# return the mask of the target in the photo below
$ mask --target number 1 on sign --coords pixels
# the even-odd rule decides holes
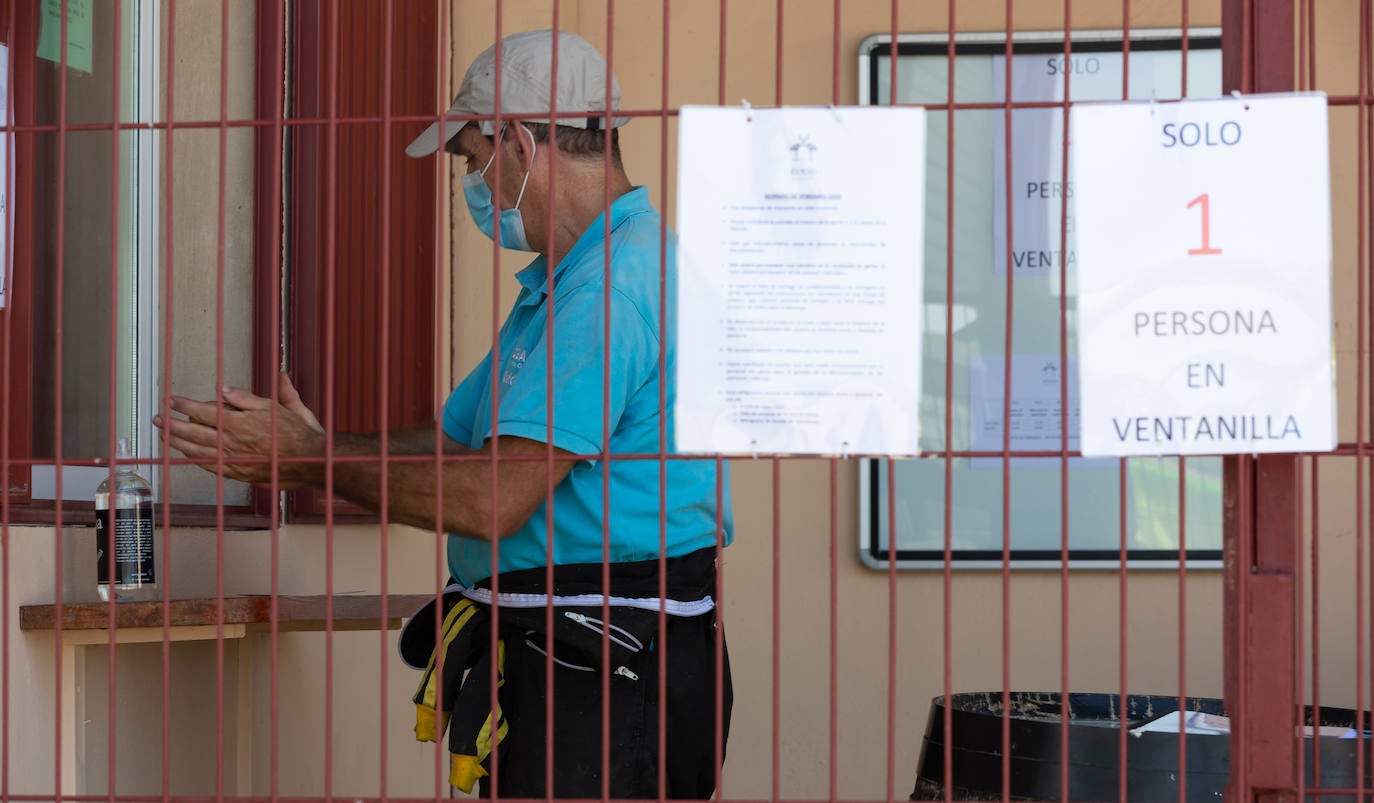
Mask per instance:
[[[1191,209],[1196,206],[1201,206],[1201,222],[1202,228],[1201,247],[1189,249],[1187,253],[1191,255],[1213,255],[1222,253],[1221,249],[1211,247],[1210,240],[1210,224],[1209,193],[1203,193],[1188,203],[1187,208]]]

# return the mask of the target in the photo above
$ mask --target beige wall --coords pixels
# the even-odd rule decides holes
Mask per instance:
[[[826,798],[833,779],[841,799],[909,794],[930,699],[943,692],[1003,688],[1042,690],[1119,691],[1123,672],[1130,692],[1220,696],[1222,589],[1218,572],[1131,572],[1125,581],[1117,572],[1075,571],[1065,584],[1058,572],[1017,571],[1004,591],[1001,572],[872,572],[857,560],[856,462],[789,459],[776,468],[770,459],[732,464],[738,540],[726,553],[724,603],[737,695],[723,794],[732,798]],[[246,661],[233,643],[224,648],[224,680],[232,693],[240,666],[251,669],[253,747],[228,751],[226,774],[246,777],[253,794],[320,795],[379,794],[383,751],[388,795],[434,795],[437,753],[412,741],[408,699],[415,676],[393,659],[392,639],[373,634],[337,634],[329,652],[323,636],[284,634],[277,645],[277,706],[271,707],[271,644],[265,636],[249,636]],[[776,2],[730,2],[724,92],[719,92],[719,3],[672,3],[668,98],[662,98],[662,4],[616,2],[613,57],[628,109],[692,103],[815,104],[855,102],[855,56],[864,36],[892,30],[890,0],[845,0],[839,36],[839,98],[832,97],[833,1],[785,0],[782,97],[776,95]],[[268,591],[274,566],[282,593],[380,592],[383,548],[390,592],[433,590],[439,546],[434,536],[396,527],[384,541],[368,526],[334,529],[332,586],[325,584],[325,550],[330,537],[321,527],[291,526],[277,533],[224,533],[224,587],[229,594]],[[15,604],[53,598],[53,530],[11,530],[9,675],[11,791],[41,793],[52,788],[53,645],[51,637],[18,634]],[[1353,459],[1328,459],[1319,467],[1319,544],[1320,578],[1305,581],[1304,609],[1319,636],[1322,702],[1354,705],[1356,649],[1368,636],[1355,632],[1356,478]],[[1340,108],[1332,112],[1338,355],[1343,439],[1355,437],[1356,254],[1355,114]],[[491,293],[513,298],[511,275],[523,262],[513,254],[494,267],[489,243],[474,231],[459,198],[453,209],[452,366],[459,376],[486,351],[492,329]],[[214,792],[216,649],[210,644],[173,646],[173,671],[198,682],[173,688],[173,794]],[[1335,94],[1354,91],[1357,38],[1355,0],[1331,0],[1320,7],[1318,84]],[[661,150],[661,122],[647,117],[625,129],[623,144],[631,179],[648,184],[671,215],[675,161],[671,120],[666,154]],[[178,595],[214,593],[216,535],[203,531],[172,532],[175,559],[168,573]],[[122,705],[160,705],[160,647],[121,648],[116,689]],[[120,794],[161,789],[157,733],[117,736]],[[495,32],[490,2],[453,0],[454,81]],[[607,0],[563,0],[559,24],[606,48]],[[551,25],[551,1],[513,0],[502,5],[505,32]],[[943,32],[948,18],[944,3],[901,3],[900,32]],[[1002,0],[959,1],[960,30],[1003,30]],[[1016,29],[1062,29],[1062,1],[1016,2]],[[1135,0],[1133,27],[1178,27],[1177,0]],[[105,691],[92,688],[86,699],[88,749],[107,755]],[[205,287],[208,253],[194,234],[186,236],[179,288]],[[1119,5],[1074,3],[1074,29],[1121,27]],[[64,533],[64,560],[70,567],[88,564],[89,529]],[[95,650],[83,670],[92,686],[107,684],[105,654]],[[1218,2],[1192,2],[1193,25],[1219,25]],[[214,207],[180,203],[191,231],[214,219]],[[94,757],[85,766],[86,792],[104,791],[105,765]],[[178,71],[218,71],[217,55],[183,53],[202,60]],[[325,710],[332,706],[332,756],[326,780]],[[66,580],[66,593],[88,598],[91,578]],[[213,163],[183,177],[214,187]],[[831,764],[831,680],[836,688],[835,763]],[[187,143],[186,159],[210,158],[209,145]],[[277,716],[276,789],[272,785],[272,715]],[[886,765],[890,710],[895,765]],[[333,697],[324,697],[326,660],[333,676]],[[1180,671],[1179,628],[1185,629],[1186,665]],[[838,634],[835,673],[830,666],[832,627]]]
[[[1358,612],[1370,600],[1369,573],[1360,567],[1361,555],[1368,555],[1369,466],[1359,473],[1354,458],[1333,458],[1320,461],[1315,481],[1309,483],[1302,510],[1319,522],[1313,551],[1312,521],[1308,521],[1303,559],[1318,576],[1306,578],[1305,626],[1313,636],[1305,646],[1305,685],[1318,689],[1322,703],[1353,707],[1361,699],[1367,709],[1374,704],[1367,682],[1362,684],[1356,672],[1361,657],[1368,673],[1369,619]],[[1333,287],[1337,368],[1339,440],[1346,442],[1370,438],[1368,396],[1366,391],[1365,425],[1357,430],[1358,347],[1360,338],[1358,178],[1358,119],[1352,108],[1334,106],[1330,115],[1333,240]],[[1316,87],[1334,97],[1356,93],[1359,88],[1359,31],[1357,2],[1339,0],[1328,8],[1323,5],[1315,32]],[[1368,342],[1365,338],[1366,362],[1363,374],[1368,382]],[[1357,533],[1366,537],[1362,548],[1356,541]],[[1364,226],[1366,242],[1369,230],[1367,219]],[[1317,668],[1311,666],[1316,652]],[[1314,488],[1319,502],[1313,503]],[[1368,265],[1364,267],[1368,287]]]
[[[386,743],[388,788],[395,795],[433,795],[433,748],[414,742],[411,698],[417,678],[396,658],[394,633],[337,633],[329,650],[322,634],[280,634],[277,646],[277,793],[313,797],[324,791],[325,711],[333,709],[331,778],[339,794],[376,795],[380,790],[380,751]],[[84,794],[106,794],[110,759],[109,647],[94,645],[58,679],[59,651],[53,634],[19,631],[19,605],[54,601],[58,551],[52,528],[14,527],[9,530],[8,561],[3,570],[8,598],[8,741],[10,793],[24,795],[50,795],[55,787],[58,691],[72,671],[77,684],[76,698],[63,700],[62,733],[74,733],[78,749],[77,792]],[[230,532],[185,528],[163,533],[172,549],[171,565],[158,565],[173,598],[214,597],[217,581],[215,552],[224,550],[223,581],[226,595],[270,592],[274,565],[282,594],[381,593],[381,561],[389,565],[387,592],[433,588],[436,537],[399,527],[384,541],[375,526],[335,528],[332,585],[326,585],[326,537],[322,527],[284,527],[274,540],[269,532]],[[217,742],[224,739],[224,792],[272,791],[272,646],[269,632],[224,641],[222,656],[216,639],[171,644],[167,712],[170,722],[169,792],[174,795],[213,795],[216,790]],[[157,796],[162,793],[162,645],[122,643],[116,647],[114,760],[118,793]],[[60,540],[63,601],[95,601],[94,537],[92,528],[66,528]],[[239,717],[251,723],[251,743],[235,743]],[[216,718],[216,693],[223,682],[225,720]],[[331,662],[333,697],[325,701],[326,660]]]

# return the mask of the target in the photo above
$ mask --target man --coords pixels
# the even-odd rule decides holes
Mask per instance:
[[[501,640],[499,710],[471,716],[463,700],[490,708],[490,693],[460,694],[453,721],[474,721],[477,746],[458,756],[459,725],[450,728],[454,779],[466,784],[492,770],[483,735],[498,732],[496,795],[515,797],[546,796],[546,745],[553,746],[553,796],[594,798],[603,796],[603,765],[611,769],[606,789],[612,797],[657,798],[661,771],[668,797],[706,798],[712,795],[732,703],[729,668],[714,615],[715,551],[733,536],[727,477],[717,477],[715,460],[672,458],[675,349],[676,263],[672,235],[662,248],[664,229],[645,188],[631,185],[620,162],[618,86],[597,49],[573,34],[537,30],[502,40],[500,114],[496,106],[496,47],[486,50],[470,65],[449,113],[410,144],[407,154],[422,158],[442,148],[465,161],[464,194],[475,224],[504,246],[539,254],[517,277],[522,289],[491,353],[452,391],[442,413],[443,452],[481,458],[391,463],[386,471],[389,520],[449,532],[447,563],[465,599],[444,611],[445,644],[473,612],[496,620]],[[277,422],[279,485],[324,485],[324,462],[288,460],[325,455],[326,434],[283,375],[278,405],[242,390],[224,389],[222,428],[216,429],[218,403],[175,398],[171,408],[187,419],[157,419],[173,449],[211,462],[222,452],[229,476],[258,484],[270,483],[272,416]],[[332,466],[335,493],[375,510],[382,504],[380,462],[343,461]],[[463,654],[446,653],[478,685],[491,673],[489,636],[463,631]],[[389,434],[392,453],[434,454],[433,425]],[[380,455],[380,437],[332,434],[333,454],[348,457]],[[602,688],[610,688],[609,762],[602,755]],[[546,732],[546,676],[552,670],[554,728]],[[551,117],[550,85],[555,43],[558,49],[556,103]],[[667,753],[659,757],[658,716],[666,717]],[[660,652],[666,653],[666,699],[659,700]],[[465,680],[445,667],[446,698]],[[546,586],[549,560],[555,565],[553,592]],[[492,778],[482,779],[482,793],[492,794]]]

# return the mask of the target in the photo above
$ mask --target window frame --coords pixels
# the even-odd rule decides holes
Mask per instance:
[[[411,160],[403,154],[405,145],[439,115],[439,0],[416,0],[390,20],[335,16],[331,12],[350,7],[384,16],[387,4],[342,5],[321,0],[295,0],[291,5],[290,113],[294,119],[321,122],[290,126],[288,179],[292,190],[287,248],[291,287],[297,301],[284,316],[289,328],[286,353],[291,375],[304,403],[333,431],[368,433],[433,422],[435,413],[439,271],[439,166],[428,160]],[[382,517],[340,498],[329,499],[322,489],[304,488],[287,493],[286,519],[296,523],[375,523]],[[390,123],[390,180],[389,253],[381,255],[382,224],[378,216],[358,215],[347,199],[356,199],[364,210],[383,195],[379,170],[354,170],[357,165],[380,164],[383,136],[367,127]],[[368,76],[404,76],[390,87],[391,115],[379,109],[387,93],[369,94]],[[349,335],[382,324],[384,299],[389,304],[389,328],[382,343]],[[387,50],[374,40],[389,27],[392,32],[392,65],[383,64]],[[276,372],[263,373],[259,394],[269,394]],[[336,226],[330,227],[328,197],[334,197]],[[339,90],[334,98],[331,68],[337,69]],[[377,257],[386,258],[391,270],[378,270]],[[349,57],[331,59],[331,46]],[[396,368],[404,361],[410,366],[402,377]],[[390,280],[386,292],[379,292],[383,279]],[[327,135],[332,125],[335,134],[332,146]],[[330,402],[335,420],[326,420]],[[327,318],[333,302],[333,324]]]
[[[150,421],[161,396],[159,325],[162,299],[158,289],[162,217],[160,213],[162,132],[152,125],[121,132],[126,141],[120,141],[118,175],[125,178],[117,189],[118,227],[117,243],[119,264],[135,266],[128,276],[121,270],[119,327],[128,332],[135,348],[118,364],[115,419],[125,419],[126,429],[117,429],[121,435],[131,434],[135,455],[157,455],[158,436]],[[124,15],[121,25],[130,41],[120,43],[124,73],[118,82],[125,95],[119,101],[121,119],[143,124],[155,123],[158,112],[160,46],[160,10],[157,3],[145,0],[126,1],[120,8]],[[108,467],[52,461],[30,464],[31,502],[58,501],[39,490],[53,487],[60,467],[64,499],[84,511],[97,485],[110,475]],[[161,465],[147,465],[138,470],[157,489],[161,488]],[[25,71],[37,76],[37,69]]]
[[[18,303],[32,297],[32,274],[19,266],[32,264],[33,245],[31,237],[19,237],[18,232],[33,230],[33,205],[19,200],[33,197],[34,185],[32,171],[18,169],[19,165],[32,163],[33,134],[15,133],[14,164],[9,166],[14,172],[14,229],[10,234],[13,250],[13,264],[8,267],[8,306],[0,312],[0,354],[4,360],[0,403],[5,411],[4,448],[0,450],[0,474],[3,478],[3,499],[9,510],[32,503],[32,480],[29,459],[32,443],[30,399],[27,393],[14,391],[31,387],[33,380],[31,351],[32,313],[28,303]],[[0,100],[9,104],[9,118],[14,129],[33,125],[35,116],[33,106],[35,77],[33,69],[15,69],[19,65],[31,64],[36,57],[37,35],[36,21],[31,5],[14,0],[0,0],[0,17],[8,46],[10,97]],[[30,99],[28,104],[17,102],[17,98]]]
[[[321,148],[301,147],[294,134],[308,127],[294,123],[289,105],[311,95],[318,104],[327,85],[326,75],[303,67],[328,52],[327,33],[339,29],[323,15],[334,5],[317,0],[256,0],[254,72],[254,215],[251,370],[253,392],[271,396],[278,370],[289,367],[307,404],[321,410],[326,382],[325,356],[342,352],[339,342],[327,344],[318,324],[324,318],[326,279],[321,268],[320,238],[328,231],[318,189],[327,170]],[[35,194],[42,192],[31,169],[17,169],[15,181],[16,213],[10,307],[0,312],[0,339],[6,418],[0,477],[7,481],[3,499],[6,524],[80,524],[90,519],[91,500],[45,500],[33,498],[33,466],[58,462],[34,460],[32,433],[37,418],[29,393],[12,391],[34,387],[33,278],[29,266],[34,258]],[[390,339],[392,351],[409,350],[425,367],[389,383],[386,401],[393,427],[433,418],[435,359],[438,168],[418,165],[393,187],[397,217],[430,210],[415,226],[426,246],[420,259],[402,265],[419,280],[403,282],[392,294],[392,308],[419,310],[400,337]],[[378,516],[338,501],[327,511],[322,493],[305,489],[275,496],[268,489],[253,489],[248,505],[171,504],[172,525],[264,529],[276,522],[320,520],[336,512],[338,520],[373,521]],[[37,4],[0,0],[0,32],[9,31],[13,96],[16,137],[16,167],[33,163],[36,79],[38,27]],[[408,11],[394,16],[395,42],[428,36],[433,47],[394,48],[396,56],[429,59],[401,102],[432,115],[438,84],[437,0],[423,4],[433,17]],[[334,398],[377,384],[369,373],[381,353],[375,347],[334,378]],[[355,311],[377,303],[361,284],[336,297],[336,319],[349,319]],[[367,397],[340,430],[359,429],[357,421],[380,421],[381,395]],[[427,121],[393,122],[391,142],[398,154]],[[358,190],[348,197],[346,189],[336,200],[339,216],[354,208],[366,209],[375,199]],[[378,31],[344,18],[344,28],[357,38]],[[145,383],[144,391],[160,409],[162,388]],[[412,233],[393,226],[392,252]],[[392,315],[393,329],[402,329],[398,315]],[[370,267],[355,259],[354,272]],[[160,313],[152,315],[154,328],[161,323]],[[372,237],[379,225],[364,226]]]
[[[88,492],[110,470],[88,459],[40,459],[33,456],[33,433],[39,417],[29,390],[35,386],[34,289],[32,266],[36,257],[36,213],[50,189],[42,185],[30,165],[37,164],[39,120],[38,45],[41,22],[39,3],[12,2],[0,24],[10,32],[16,138],[16,200],[14,239],[15,255],[10,308],[1,313],[9,323],[4,346],[8,411],[8,443],[1,458],[12,479],[6,495],[6,524],[78,526],[92,522],[93,503]],[[131,95],[119,102],[129,111],[120,115],[151,126],[135,130],[134,145],[121,147],[119,176],[136,178],[117,188],[121,208],[135,213],[121,215],[118,243],[121,257],[141,266],[134,292],[138,299],[136,355],[132,359],[136,377],[127,397],[116,402],[129,407],[129,416],[146,421],[161,407],[162,388],[159,328],[163,322],[160,286],[163,213],[161,205],[164,134],[159,126],[162,51],[160,4],[146,1],[131,12],[127,4],[121,25],[134,41],[132,48],[120,43],[123,68],[139,73],[136,81],[121,80],[121,87],[137,86]],[[169,506],[173,525],[212,526],[219,518],[215,505],[176,503]],[[222,519],[228,528],[266,526],[263,510],[255,504],[226,507]],[[136,429],[136,454],[158,455],[159,435],[150,422]],[[43,470],[50,469],[54,486],[60,472],[63,491],[61,499],[35,495]],[[151,464],[139,469],[159,489],[161,465]],[[128,17],[136,17],[135,25],[128,25]]]
[[[890,546],[892,513],[884,509],[889,498],[900,498],[903,486],[888,488],[890,458],[864,458],[858,465],[858,554],[862,564],[877,571],[900,570],[943,570],[947,564],[944,549],[916,549]],[[858,54],[859,104],[868,105],[880,103],[879,58],[886,56],[929,55],[948,58],[951,37],[945,34],[898,34],[875,34],[862,41]],[[1124,51],[1126,30],[1077,30],[1073,31],[1030,31],[1011,34],[1011,54],[1062,55],[1066,40],[1072,43],[1074,54]],[[1063,563],[1062,550],[1018,547],[1012,544],[1006,549],[950,549],[948,564],[960,570],[1059,569]],[[1188,51],[1222,48],[1222,30],[1214,27],[1130,29],[1129,52],[1169,49],[1187,35]],[[953,34],[954,55],[1001,55],[1009,50],[1006,32]],[[1074,549],[1068,549],[1067,567],[1073,570],[1117,569],[1123,565],[1121,549]],[[1179,549],[1127,549],[1124,562],[1127,569],[1168,570],[1180,567]],[[1221,569],[1223,551],[1219,548],[1187,548],[1183,561],[1189,569]],[[1025,458],[1013,451],[1009,460],[996,470],[1015,470],[1017,460],[1033,459],[1058,462],[1057,457]],[[948,459],[941,450],[923,455],[934,460],[964,459],[960,454]],[[944,505],[951,505],[951,492],[947,487]],[[1218,483],[1224,466],[1218,457]],[[1000,460],[996,456],[978,460]],[[1226,61],[1223,57],[1223,86]]]

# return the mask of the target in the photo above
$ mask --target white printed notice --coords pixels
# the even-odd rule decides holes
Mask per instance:
[[[683,106],[679,119],[678,227],[680,269],[675,445],[684,453],[917,454],[920,391],[925,118],[923,109],[866,107],[755,109]]]
[[[1064,218],[1065,201],[1074,197],[1074,182],[1064,182],[1063,107],[1013,109],[1009,149],[1005,115],[993,116],[994,131],[993,250],[997,275],[1006,275],[1008,260],[1015,276],[1057,276],[1062,261],[1072,271],[1077,257],[1071,246],[1065,253],[1060,244],[1061,230],[1067,229],[1071,241],[1077,222],[1071,213]],[[1124,57],[1120,52],[1088,52],[1071,54],[1025,54],[1012,56],[1011,99],[1017,102],[1063,102],[1066,76],[1072,101],[1111,100],[1122,98]],[[1128,89],[1131,97],[1180,98],[1183,72],[1178,58],[1151,60],[1132,58]],[[1006,57],[998,54],[992,58],[994,101],[1001,104],[1006,98]],[[1011,204],[1013,237],[1008,257],[1008,194]],[[1006,167],[1008,153],[1011,157],[1011,175],[1008,179]]]
[[[1176,103],[1090,104],[1073,107],[1071,122],[1077,214],[1079,348],[1082,453],[1096,455],[1206,454],[1329,451],[1336,445],[1331,295],[1331,223],[1326,99],[1321,94],[1291,94]]]

